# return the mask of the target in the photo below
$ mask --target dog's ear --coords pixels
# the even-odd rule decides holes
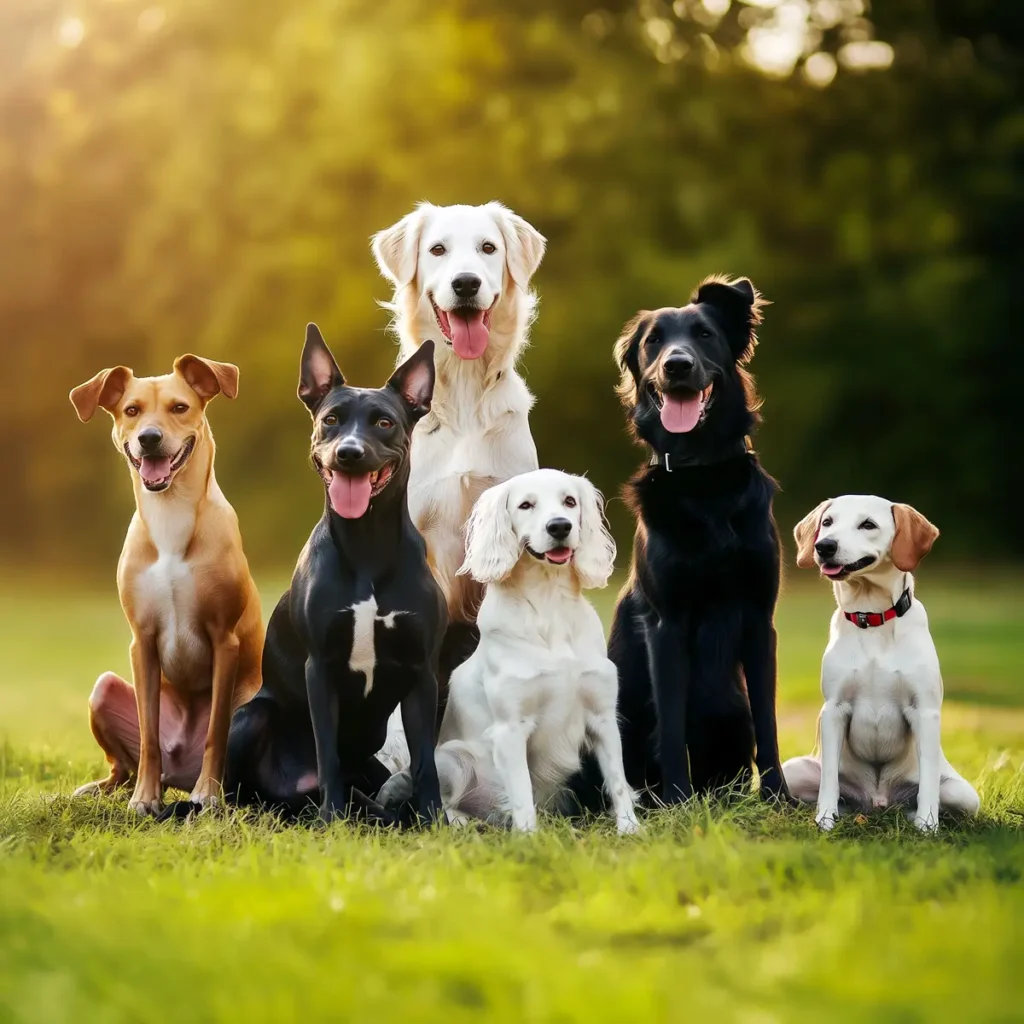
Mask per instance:
[[[495,583],[506,579],[515,567],[522,553],[522,546],[514,531],[509,506],[509,486],[507,482],[489,488],[476,501],[465,528],[466,544],[466,557],[457,574],[468,575],[482,583]]]
[[[375,234],[371,240],[371,249],[381,273],[399,290],[407,286],[416,278],[419,246],[422,228],[427,215],[434,207],[428,203],[420,203],[415,210],[390,227]]]
[[[640,311],[625,324],[621,333],[614,346],[613,353],[616,364],[620,372],[620,380],[616,387],[616,391],[627,409],[637,402],[637,384],[639,376],[639,364],[638,357],[640,341],[650,329],[652,314],[648,311]]]
[[[814,545],[818,532],[820,521],[824,513],[831,503],[832,499],[827,499],[806,515],[795,527],[793,532],[797,547],[797,554],[796,563],[799,568],[815,568]]]
[[[576,479],[579,487],[581,520],[580,525],[580,542],[573,559],[573,563],[582,587],[587,589],[604,587],[613,571],[616,552],[616,547],[605,518],[603,496],[588,479],[580,477]]]
[[[70,392],[69,397],[81,422],[87,422],[93,417],[97,408],[101,407],[112,413],[126,390],[127,384],[133,375],[132,369],[122,366],[102,370],[89,380],[76,387]]]
[[[892,509],[896,529],[890,551],[891,560],[897,568],[905,572],[912,572],[931,549],[940,532],[936,527],[912,506],[894,503]]]
[[[486,205],[497,222],[501,231],[506,250],[506,261],[510,276],[517,287],[524,291],[528,289],[530,281],[541,263],[546,247],[546,240],[531,224],[496,201]]]
[[[234,399],[238,392],[239,368],[233,364],[214,361],[190,354],[177,357],[174,364],[174,370],[181,375],[204,402],[208,402],[218,394],[223,393],[228,399]]]
[[[435,383],[434,342],[428,339],[420,345],[416,352],[397,368],[386,384],[399,394],[410,408],[414,420],[418,420],[429,412]]]
[[[297,392],[300,399],[314,416],[325,395],[326,396],[333,388],[345,385],[345,380],[332,354],[326,344],[318,328],[313,322],[307,325],[305,341],[300,361],[300,378]]]
[[[710,305],[726,332],[734,358],[739,363],[745,363],[751,358],[757,343],[756,329],[763,319],[762,309],[767,303],[747,278],[733,280],[720,276],[712,276],[702,282],[690,300],[696,303]]]

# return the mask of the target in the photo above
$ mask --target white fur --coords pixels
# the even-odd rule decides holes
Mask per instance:
[[[352,649],[350,654],[349,667],[352,672],[362,673],[365,679],[364,697],[369,695],[373,686],[376,661],[375,654],[375,623],[380,622],[387,628],[393,628],[396,616],[401,612],[391,612],[384,616],[378,616],[376,598],[372,593],[367,599],[352,606],[354,616]]]
[[[816,820],[822,829],[831,829],[838,817],[840,798],[865,808],[883,808],[916,787],[918,793],[914,824],[924,831],[937,827],[940,809],[974,815],[980,806],[976,791],[948,764],[940,745],[940,721],[943,689],[938,657],[930,633],[925,609],[915,596],[906,615],[864,630],[845,618],[843,611],[883,612],[894,606],[906,588],[914,589],[913,576],[894,565],[890,554],[896,530],[892,503],[875,496],[849,495],[834,499],[820,511],[816,540],[838,540],[839,548],[833,560],[847,566],[869,555],[877,561],[833,585],[838,607],[831,620],[829,641],[822,661],[822,691],[825,701],[819,720],[821,757],[793,757],[782,767],[793,796],[817,804]]]
[[[488,585],[478,619],[482,639],[475,653],[453,673],[436,759],[445,807],[452,819],[510,814],[515,828],[529,832],[536,827],[536,807],[556,804],[570,775],[578,769],[582,750],[594,747],[620,832],[635,832],[634,796],[625,779],[616,713],[617,671],[608,659],[602,625],[594,609],[582,595],[582,586],[604,586],[613,568],[615,548],[604,522],[600,496],[588,480],[547,469],[524,474],[487,491],[474,507],[469,526],[465,570]],[[539,554],[567,546],[574,551],[570,561],[560,566],[535,557],[526,547]],[[567,518],[573,526],[566,540],[554,540],[545,529],[554,518]]]

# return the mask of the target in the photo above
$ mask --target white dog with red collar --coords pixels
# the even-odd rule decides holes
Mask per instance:
[[[832,583],[837,603],[822,664],[822,692],[825,699],[818,725],[820,755],[792,758],[782,766],[791,794],[797,799],[817,805],[816,821],[822,829],[832,829],[842,805],[848,809],[868,812],[896,805],[905,807],[918,829],[931,830],[938,826],[940,811],[972,815],[980,808],[977,792],[950,766],[941,749],[940,724],[943,687],[939,664],[925,609],[915,597],[912,572],[932,546],[940,531],[915,509],[874,496],[848,495],[822,502],[795,527],[799,567],[817,568]]]

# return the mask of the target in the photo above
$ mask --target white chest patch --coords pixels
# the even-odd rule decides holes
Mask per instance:
[[[382,616],[377,615],[378,605],[372,593],[366,600],[353,605],[351,609],[354,615],[352,647],[349,664],[350,671],[362,673],[365,677],[364,698],[372,691],[376,661],[375,648],[375,631],[376,623],[380,622],[387,628],[393,628],[396,616],[403,612],[392,612]]]

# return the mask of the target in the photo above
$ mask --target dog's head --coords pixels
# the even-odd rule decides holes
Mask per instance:
[[[313,416],[311,459],[325,485],[331,509],[342,518],[352,519],[364,516],[374,499],[397,480],[395,490],[400,492],[407,480],[410,442],[414,424],[429,411],[434,387],[433,343],[426,343],[397,369],[382,389],[349,387],[316,325],[309,323],[300,363],[299,397]]]
[[[876,496],[846,495],[824,501],[800,521],[793,530],[797,546],[797,565],[802,568],[818,567],[823,576],[834,581],[869,575],[894,566],[905,573],[913,571],[931,548],[940,531],[910,505],[893,503]]]
[[[492,320],[503,301],[509,299],[514,288],[524,293],[543,256],[546,241],[531,225],[499,203],[492,202],[482,206],[459,205],[440,207],[425,202],[397,223],[373,236],[372,251],[382,272],[394,285],[397,293],[411,287],[421,305],[426,304],[444,342],[462,359],[477,359],[489,348]]]
[[[757,402],[751,377],[742,367],[752,358],[763,301],[748,279],[710,278],[700,285],[689,306],[639,312],[625,327],[615,346],[615,358],[622,376],[617,391],[629,412],[634,433],[660,452],[676,452],[699,441],[722,440],[744,437],[754,425]]]
[[[551,469],[541,469],[514,477],[485,491],[475,504],[466,528],[466,559],[459,572],[470,575],[479,582],[492,583],[505,580],[521,560],[551,567],[553,571],[574,572],[583,588],[603,587],[614,567],[615,547],[604,517],[602,496],[589,480]]]
[[[210,434],[205,412],[208,402],[221,392],[228,398],[236,398],[239,372],[236,366],[186,354],[176,359],[171,375],[137,378],[131,369],[121,366],[103,370],[71,391],[69,398],[82,422],[90,420],[98,408],[103,408],[113,419],[113,442],[137,474],[142,485],[149,492],[165,492],[188,463],[194,451]]]

